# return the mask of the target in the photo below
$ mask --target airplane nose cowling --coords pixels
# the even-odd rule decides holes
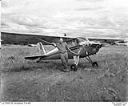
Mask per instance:
[[[92,44],[90,49],[89,54],[93,54],[92,55],[97,53],[99,50],[103,45],[101,44]]]
[[[97,53],[102,46],[103,48],[103,44],[98,44],[96,47],[96,51]]]

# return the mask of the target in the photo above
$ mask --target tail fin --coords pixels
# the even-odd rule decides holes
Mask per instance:
[[[42,43],[40,41],[38,44],[37,42],[37,46],[39,49],[40,55],[45,55],[46,53],[46,51]]]

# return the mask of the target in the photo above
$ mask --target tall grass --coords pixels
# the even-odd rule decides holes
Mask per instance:
[[[1,51],[0,70],[2,74],[2,79],[4,83],[3,87],[4,89],[3,90],[2,101],[126,101],[128,100],[127,96],[128,74],[128,49],[126,48],[118,47],[120,48],[115,47],[105,48],[101,49],[99,53],[95,56],[91,56],[93,61],[98,61],[99,66],[98,68],[94,68],[86,61],[82,59],[81,59],[78,70],[77,72],[71,72],[65,73],[60,70],[61,66],[61,65],[60,61],[52,61],[37,63],[34,61],[28,61],[24,60],[24,56],[37,55],[39,53],[37,48],[33,48],[22,46],[10,46],[8,47],[4,47]],[[68,63],[70,64],[73,62],[71,61]]]

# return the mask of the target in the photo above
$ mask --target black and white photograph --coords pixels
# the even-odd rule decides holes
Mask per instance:
[[[7,102],[31,103],[34,102],[100,102],[112,102],[114,106],[116,106],[116,101],[118,102],[127,104],[128,98],[128,0],[0,0],[1,5],[0,34],[0,102],[6,103]],[[117,104],[117,106],[125,106]]]

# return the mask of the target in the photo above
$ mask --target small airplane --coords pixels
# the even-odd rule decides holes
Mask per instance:
[[[44,45],[53,45],[53,43],[57,43],[59,38],[63,38],[64,42],[66,42],[71,50],[79,54],[78,56],[74,56],[72,53],[68,52],[68,55],[69,59],[73,59],[74,61],[74,63],[70,66],[71,70],[76,71],[78,67],[79,59],[80,58],[84,58],[88,60],[92,65],[94,67],[98,67],[98,63],[95,61],[94,63],[90,57],[91,55],[95,55],[99,51],[101,47],[104,47],[106,43],[111,45],[115,45],[117,41],[118,42],[126,42],[122,39],[116,39],[102,38],[104,39],[98,38],[94,38],[76,37],[62,36],[50,36],[42,35],[24,34],[14,33],[2,32],[1,35],[3,42],[3,44],[14,44],[27,45],[31,47],[36,46],[35,44],[36,44],[40,51],[40,55],[36,56],[29,56],[24,58],[28,60],[33,60],[38,59],[37,62],[40,62],[42,60],[51,60],[60,59],[59,51],[56,47],[52,50],[48,52],[46,52]],[[78,42],[79,40],[79,44]]]
[[[92,55],[96,54],[103,45],[100,43],[92,42],[85,38],[79,37],[81,38],[77,38],[73,40],[74,41],[67,41],[68,46],[70,46],[70,50],[73,50],[71,51],[78,53],[79,51],[79,56],[74,56],[72,53],[68,52],[68,57],[69,59],[73,59],[74,61],[74,65],[73,63],[70,67],[72,68],[70,69],[76,71],[78,67],[79,59],[80,58],[86,58],[89,62],[90,63],[91,63],[93,67],[98,67],[98,63],[97,62],[93,62],[91,58],[89,57]],[[39,53],[42,55],[36,56],[25,57],[25,59],[32,60],[38,59],[37,62],[40,62],[42,60],[53,60],[60,59],[60,56],[58,48],[55,47],[54,49],[48,52],[47,53],[44,46],[40,41],[37,45],[39,48],[41,52]],[[76,42],[76,40],[79,39],[80,41],[78,45]],[[43,39],[42,42],[44,41]],[[50,43],[49,44],[50,46]]]

